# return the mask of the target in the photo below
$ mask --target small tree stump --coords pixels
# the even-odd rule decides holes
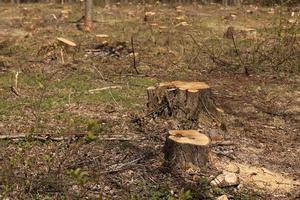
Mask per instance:
[[[168,164],[174,168],[186,169],[192,166],[201,167],[206,166],[209,160],[209,156],[210,148],[209,150],[210,139],[206,135],[202,134],[195,130],[173,130],[169,131],[169,135],[166,140],[164,148],[165,158]]]
[[[158,115],[158,116],[173,117],[180,119],[198,120],[201,113],[212,114],[216,114],[216,108],[211,98],[212,94],[211,89],[206,83],[202,82],[192,82],[175,81],[171,82],[160,83],[157,87],[150,87],[147,89],[148,99],[147,107]]]

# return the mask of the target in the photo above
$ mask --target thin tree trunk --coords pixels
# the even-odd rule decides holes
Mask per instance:
[[[110,0],[105,0],[105,7],[110,7]]]
[[[230,0],[230,5],[233,6],[239,6],[237,7],[241,6],[241,0]]]
[[[89,32],[92,31],[93,26],[92,22],[93,24],[92,20],[93,22],[92,16],[93,0],[86,0],[85,5],[85,30]]]

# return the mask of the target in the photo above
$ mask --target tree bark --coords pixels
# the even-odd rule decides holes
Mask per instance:
[[[236,6],[241,6],[241,1],[239,0],[233,0],[233,5]]]
[[[148,97],[148,101],[147,105],[148,109],[154,112],[159,116],[168,117],[173,117],[179,119],[183,119],[194,120],[198,121],[201,114],[211,115],[215,115],[217,114],[215,105],[211,97],[212,95],[211,89],[206,83],[202,82],[190,82],[174,81],[172,82],[167,82],[159,84],[157,87],[150,87],[147,89]]]
[[[110,0],[105,0],[105,7],[108,8],[110,7]]]
[[[187,169],[191,167],[197,167],[201,168],[206,166],[208,164],[210,151],[209,147],[210,141],[209,137],[194,130],[174,130],[170,131],[165,143],[164,150],[165,156],[165,160],[168,166],[178,169]]]
[[[92,31],[93,25],[92,11],[93,7],[93,0],[85,0],[85,21],[84,19],[85,26],[85,30],[89,32]]]

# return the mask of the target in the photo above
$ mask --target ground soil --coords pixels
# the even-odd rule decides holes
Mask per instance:
[[[233,199],[294,199],[299,191],[300,167],[300,77],[297,70],[288,68],[289,64],[281,65],[281,70],[258,69],[254,65],[246,75],[241,68],[233,68],[216,65],[206,53],[200,52],[190,35],[198,41],[215,45],[215,39],[221,40],[226,29],[229,25],[257,29],[260,34],[277,23],[279,8],[275,9],[275,14],[271,13],[269,8],[256,8],[252,6],[225,9],[217,5],[187,5],[179,8],[174,5],[116,5],[109,8],[96,7],[94,11],[94,30],[90,33],[83,32],[80,21],[82,10],[79,5],[37,4],[23,4],[16,6],[0,4],[0,135],[24,134],[28,136],[22,140],[0,140],[0,198],[7,199],[187,199],[212,199],[223,194]],[[199,123],[180,121],[157,117],[146,108],[147,97],[146,88],[161,82],[174,80],[189,81],[204,81],[212,88],[214,101],[217,107],[223,110],[222,123],[208,117]],[[168,130],[177,128],[196,129],[206,134],[212,129],[224,129],[225,139],[234,143],[227,155],[215,155],[216,165],[206,169],[187,172],[174,172],[164,165],[163,147]],[[239,166],[243,185],[237,188],[216,188],[209,185],[210,181],[226,167],[229,163]],[[57,41],[57,37],[66,38],[76,43],[77,47],[65,47]],[[130,38],[133,37],[137,63],[138,75],[133,67],[133,57]],[[102,39],[96,38],[95,34],[106,34],[110,37],[104,39],[108,45],[103,45]],[[35,134],[47,135],[48,139],[38,140],[31,136]],[[156,14],[144,21],[145,11],[152,11]],[[292,17],[285,7],[283,15],[286,22]],[[52,141],[51,136],[59,137],[64,136],[64,140]],[[272,175],[262,176],[260,171]],[[292,66],[299,69],[299,62]],[[68,15],[62,14],[62,10],[67,11]],[[16,76],[18,71],[17,85]]]

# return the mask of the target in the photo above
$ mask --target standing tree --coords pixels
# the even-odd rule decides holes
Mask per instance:
[[[228,5],[228,0],[222,0],[222,5],[225,7],[229,6]]]
[[[92,11],[93,5],[93,0],[85,0],[85,18],[84,22],[85,26],[85,30],[89,32],[92,31],[93,25]]]
[[[110,7],[110,0],[105,0],[105,7],[108,8]]]
[[[233,0],[233,5],[235,6],[239,6],[237,7],[241,6],[241,2],[243,1],[240,0]]]

